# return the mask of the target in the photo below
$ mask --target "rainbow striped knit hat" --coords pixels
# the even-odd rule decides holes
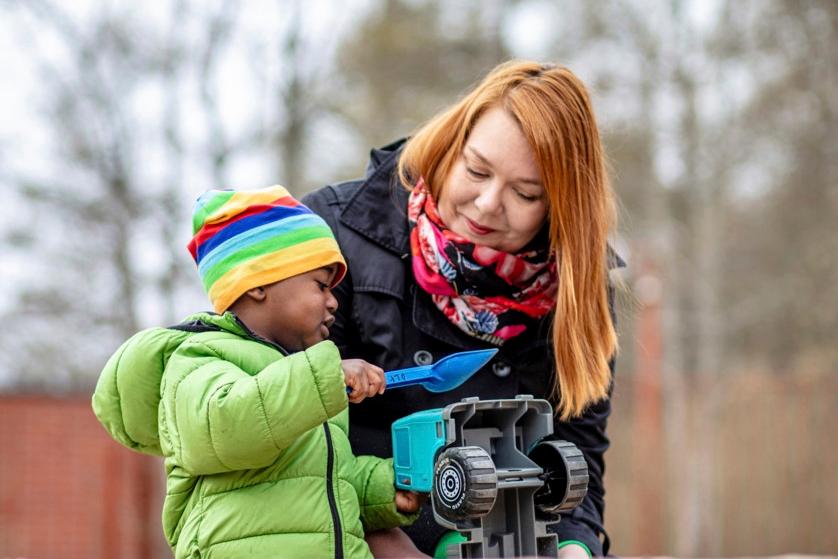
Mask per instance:
[[[198,267],[198,272],[216,312],[222,313],[248,290],[269,284],[332,264],[339,265],[332,288],[342,280],[346,271],[346,264],[331,230],[324,220],[294,198],[281,185],[263,189],[249,191],[211,190],[200,196],[196,202],[193,214],[193,237],[187,246]]]

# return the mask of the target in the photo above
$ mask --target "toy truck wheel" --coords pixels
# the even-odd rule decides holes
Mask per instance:
[[[553,514],[570,511],[580,504],[586,495],[589,478],[587,464],[582,453],[574,444],[567,441],[542,441],[530,452],[529,457],[544,470],[542,477],[544,484],[535,494],[534,499],[536,507],[544,513]]]
[[[434,472],[434,485],[433,498],[435,509],[441,516],[453,521],[484,516],[492,510],[497,496],[497,475],[495,466],[489,454],[480,446],[450,448],[442,452],[437,460]]]

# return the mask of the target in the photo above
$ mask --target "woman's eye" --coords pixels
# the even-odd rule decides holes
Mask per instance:
[[[484,179],[488,177],[488,174],[480,172],[471,168],[467,167],[466,166],[467,173],[471,176],[477,179]]]
[[[524,192],[516,190],[517,195],[522,199],[528,202],[532,202],[538,200],[539,196],[530,195]]]

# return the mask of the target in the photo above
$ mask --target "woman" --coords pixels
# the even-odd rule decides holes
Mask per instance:
[[[566,68],[514,60],[496,67],[471,93],[421,127],[413,137],[373,151],[365,178],[319,189],[303,200],[333,227],[349,266],[348,278],[335,292],[340,305],[331,336],[346,357],[360,357],[388,369],[427,364],[456,351],[498,346],[498,356],[462,386],[442,395],[415,388],[393,390],[352,408],[350,435],[355,452],[390,457],[390,425],[394,420],[419,410],[441,407],[469,395],[489,399],[528,394],[551,400],[555,409],[555,438],[572,441],[584,452],[590,469],[589,492],[582,505],[556,525],[562,556],[583,557],[608,553],[602,519],[604,505],[602,479],[613,362],[617,346],[607,269],[619,263],[606,244],[613,221],[613,198],[606,175],[598,130],[584,85]],[[426,509],[418,523],[406,530],[421,551],[432,553],[444,532]]]

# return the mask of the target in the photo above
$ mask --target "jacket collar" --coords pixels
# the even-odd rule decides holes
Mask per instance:
[[[201,331],[199,325],[208,326],[212,328],[228,332],[244,338],[248,338],[272,347],[284,355],[291,353],[281,346],[260,336],[254,332],[235,314],[231,311],[227,311],[222,314],[207,311],[193,314],[189,316],[180,324],[173,327],[175,329],[191,331]]]
[[[387,249],[403,257],[409,253],[409,232],[406,212],[408,193],[400,183],[394,170],[406,138],[381,148],[372,150],[365,177],[361,187],[357,189],[345,205],[340,215],[341,223]]]
[[[192,314],[185,318],[183,322],[172,327],[176,329],[194,331],[198,331],[201,327],[226,331],[239,336],[248,336],[249,332],[240,321],[236,315],[230,311],[220,314],[210,311],[205,311]]]

